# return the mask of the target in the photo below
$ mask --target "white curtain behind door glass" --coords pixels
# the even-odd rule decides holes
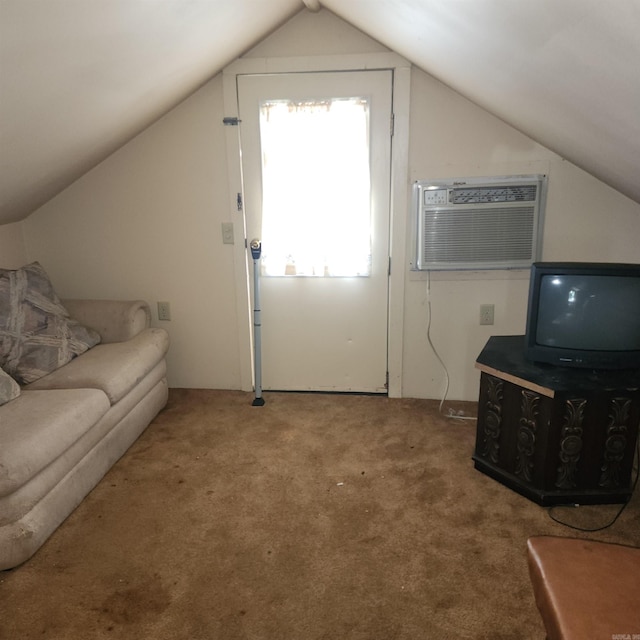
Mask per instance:
[[[260,126],[263,172],[262,245],[262,272],[269,276],[369,276],[371,271],[369,132],[369,106],[367,100],[359,98],[306,102],[272,101],[261,103]]]

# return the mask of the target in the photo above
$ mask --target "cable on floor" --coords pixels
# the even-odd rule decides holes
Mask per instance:
[[[447,414],[443,413],[442,409],[448,393],[450,381],[450,377],[446,365],[436,349],[431,337],[431,321],[432,317],[431,300],[431,290],[430,271],[427,271],[427,308],[428,312],[427,331],[427,340],[433,352],[443,369],[445,377],[445,389],[439,405],[439,413],[449,418],[459,420],[477,420],[476,416],[465,416],[460,412],[456,413],[451,407]]]

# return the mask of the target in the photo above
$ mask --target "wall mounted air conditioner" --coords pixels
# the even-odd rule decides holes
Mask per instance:
[[[529,267],[540,255],[544,206],[546,195],[546,175],[523,175],[486,178],[466,178],[442,180],[425,180],[414,182],[413,203],[417,224],[415,261],[411,265],[413,270],[509,269]]]

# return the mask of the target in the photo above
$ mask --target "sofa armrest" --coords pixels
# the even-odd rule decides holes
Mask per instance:
[[[66,299],[61,301],[72,318],[85,326],[95,330],[100,334],[102,343],[122,342],[132,338],[150,325],[151,319],[150,309],[146,301],[136,300],[98,300]]]

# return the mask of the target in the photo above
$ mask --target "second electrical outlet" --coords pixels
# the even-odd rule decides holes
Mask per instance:
[[[481,304],[480,307],[480,325],[494,325],[494,304]]]
[[[171,320],[170,302],[158,302],[157,305],[158,316],[158,320],[167,321]]]

